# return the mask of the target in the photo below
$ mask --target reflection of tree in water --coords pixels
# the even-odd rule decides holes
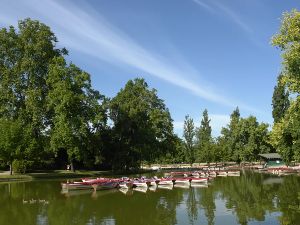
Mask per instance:
[[[43,204],[39,204],[38,200],[46,199],[50,201],[56,197],[52,194],[54,190],[53,191],[53,186],[46,183],[40,182],[26,182],[22,183],[18,183],[0,184],[0,202],[4,203],[6,204],[0,204],[0,210],[1,214],[0,219],[0,224],[42,224],[38,221],[47,218],[47,205]],[[23,204],[23,200],[26,201],[33,200],[31,199],[37,200],[36,204]]]
[[[22,184],[18,183],[7,185],[1,185],[0,188],[1,193],[0,197],[0,201],[6,204],[0,204],[1,217],[0,215],[0,224],[49,224],[54,225],[77,224],[111,224],[106,221],[111,219],[114,224],[128,224],[132,225],[149,224],[153,224],[170,225],[177,224],[176,217],[176,210],[179,203],[183,201],[183,190],[179,190],[175,192],[166,190],[160,190],[154,193],[135,193],[131,196],[124,195],[118,191],[99,191],[92,196],[92,192],[67,198],[60,194],[60,186],[58,182],[31,182]],[[36,203],[34,204],[23,204],[23,199],[27,200],[32,199],[45,199],[49,201],[49,205]]]
[[[201,193],[200,204],[204,209],[205,215],[206,216],[208,225],[213,225],[214,223],[214,213],[216,208],[215,203],[215,198],[214,189],[211,185],[211,187],[203,189],[201,189]]]
[[[198,216],[198,203],[196,197],[195,190],[194,188],[190,188],[188,192],[187,200],[186,201],[187,209],[187,213],[189,218],[190,224],[194,224],[194,221],[197,220]]]
[[[290,225],[298,224],[300,220],[300,204],[298,196],[298,191],[300,188],[299,177],[293,176],[288,176],[280,178],[269,175],[247,172],[247,174],[240,177],[229,177],[215,180],[213,185],[216,191],[220,193],[222,198],[226,201],[226,207],[229,209],[233,209],[236,215],[239,224],[247,225],[250,220],[265,221],[265,217],[267,213],[277,212],[281,212],[282,214],[278,219],[282,225]]]
[[[277,193],[277,203],[279,208],[282,213],[282,214],[279,218],[280,223],[283,225],[291,225],[300,224],[300,190],[299,177],[291,176],[286,176],[288,177],[284,177],[284,181],[280,187]]]
[[[280,216],[278,220],[281,225],[295,225],[300,223],[300,181],[298,176],[288,176],[281,178],[255,173],[248,173],[239,177],[216,178],[208,188],[199,188],[164,190],[148,193],[135,193],[131,196],[126,196],[119,192],[99,191],[95,194],[89,193],[67,198],[59,193],[60,189],[59,182],[36,182],[4,184],[0,185],[0,201],[6,204],[0,204],[0,224],[49,224],[53,225],[74,224],[105,224],[108,219],[112,219],[114,224],[152,224],[174,225],[178,223],[177,216],[182,204],[186,204],[187,213],[189,220],[185,223],[194,224],[199,223],[200,212],[202,208],[208,225],[214,225],[216,206],[215,199],[221,198],[225,201],[226,207],[234,212],[238,223],[247,225],[250,220],[264,221],[268,213],[278,212]],[[44,199],[49,201],[49,205],[39,204],[22,204],[23,199]]]
[[[264,221],[265,217],[266,211],[272,212],[276,211],[273,202],[274,194],[274,190],[276,190],[278,185],[266,186],[262,184],[264,179],[262,174],[253,173],[250,175],[238,177],[228,177],[216,180],[214,185],[216,189],[220,192],[223,199],[226,200],[226,207],[235,211],[237,217],[238,223],[248,225],[248,221],[254,219],[258,221]]]

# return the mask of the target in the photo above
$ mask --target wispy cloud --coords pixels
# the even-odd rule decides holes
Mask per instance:
[[[243,30],[248,33],[252,33],[253,31],[251,27],[246,23],[243,20],[237,13],[225,5],[220,2],[221,1],[211,0],[209,2],[210,4],[205,3],[201,0],[193,0],[193,2],[194,2],[203,8],[207,10],[212,13],[215,13],[220,12],[228,18],[234,23],[237,25]]]
[[[207,10],[211,12],[214,12],[214,9],[212,7],[205,3],[200,0],[193,0],[194,2]]]
[[[20,1],[17,5],[8,0],[4,0],[3,6],[0,10],[0,18],[2,22],[15,24],[17,19],[28,17],[41,20],[52,27],[59,39],[61,44],[65,46],[101,60],[106,61],[115,65],[123,65],[132,67],[147,74],[157,77],[167,82],[187,90],[200,97],[209,101],[232,107],[239,105],[237,101],[225,97],[206,84],[200,85],[187,77],[200,77],[198,71],[191,66],[187,66],[178,61],[170,63],[166,57],[153,53],[142,46],[122,31],[111,24],[105,19],[91,8],[88,7],[78,6],[73,2],[67,2],[44,0],[45,1],[35,0]],[[248,111],[256,112],[258,110],[246,105],[239,106]],[[201,4],[200,0],[193,0],[199,3]],[[207,4],[202,3],[203,7]],[[230,10],[226,13],[230,14]]]

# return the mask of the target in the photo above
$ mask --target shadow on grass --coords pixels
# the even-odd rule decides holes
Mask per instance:
[[[140,174],[152,172],[150,170],[146,170],[124,171],[96,171],[78,170],[74,172],[65,170],[54,170],[48,171],[39,170],[37,171],[33,171],[29,173],[23,174],[12,174],[14,175],[4,174],[0,175],[0,182],[19,181],[25,181],[43,179],[69,179],[74,178],[93,177],[97,177],[102,176],[106,177],[111,176],[119,176],[123,175]]]

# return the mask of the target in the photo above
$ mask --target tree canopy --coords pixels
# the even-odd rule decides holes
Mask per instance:
[[[173,126],[171,116],[162,99],[158,98],[156,89],[150,89],[144,79],[135,79],[127,82],[124,89],[121,89],[119,93],[110,102],[110,118],[113,123],[113,131],[115,147],[115,151],[113,157],[113,168],[126,170],[139,167],[142,161],[152,162],[162,154],[165,154],[173,149],[174,145],[174,141]]]
[[[299,95],[300,91],[300,40],[300,12],[296,10],[291,10],[293,11],[284,13],[282,18],[280,30],[272,39],[272,44],[280,49],[282,53],[282,67],[280,83],[284,87],[291,93],[293,97],[290,102],[289,106],[285,111],[284,115],[279,120],[275,121],[272,132],[271,139],[272,144],[282,156],[284,160],[288,163],[294,160],[299,161],[300,157],[299,149],[300,143],[300,99]]]

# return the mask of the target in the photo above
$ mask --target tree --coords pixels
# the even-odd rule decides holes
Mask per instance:
[[[283,117],[290,104],[289,101],[289,93],[281,83],[282,75],[280,75],[277,80],[277,84],[274,88],[274,90],[272,100],[272,108],[273,106],[272,114],[274,119],[274,123],[276,123],[280,121]]]
[[[292,10],[289,14],[289,12],[284,13],[282,18],[280,30],[272,39],[272,44],[277,47],[282,51],[282,63],[283,67],[281,72],[282,76],[281,81],[282,85],[285,86],[294,98],[290,101],[290,106],[281,120],[274,124],[271,137],[271,143],[283,157],[288,164],[292,160],[299,160],[300,158],[299,148],[300,144],[300,134],[299,132],[300,126],[299,122],[300,118],[300,77],[299,78],[300,70],[300,32],[299,34],[300,26],[300,12],[296,10]]]
[[[21,121],[17,120],[18,121],[7,120],[2,118],[1,120],[0,118],[0,159],[6,163],[10,168],[10,175],[12,175],[12,165],[13,161],[19,158],[24,151],[25,145],[25,141],[23,125],[22,125]]]
[[[195,146],[194,142],[195,134],[195,128],[194,124],[193,119],[188,116],[190,115],[186,115],[185,118],[184,125],[184,129],[183,134],[185,146],[186,153],[186,157],[191,165],[192,164],[195,162]]]
[[[230,116],[230,121],[229,125],[225,128],[222,128],[221,133],[221,135],[218,142],[222,142],[222,159],[223,161],[227,161],[231,160],[238,161],[236,157],[234,156],[238,155],[234,153],[238,151],[237,149],[238,135],[238,126],[240,119],[240,114],[238,106],[232,113]]]
[[[16,122],[21,121],[23,130],[23,134],[27,136],[25,148],[23,148],[22,156],[28,160],[34,160],[39,161],[40,157],[44,150],[45,142],[45,132],[48,128],[48,124],[49,118],[47,114],[45,100],[48,92],[48,88],[46,82],[49,65],[54,57],[61,56],[67,54],[67,50],[56,48],[57,39],[48,26],[36,21],[30,19],[26,19],[19,22],[17,31],[12,25],[9,29],[4,28],[0,30],[0,118],[6,121]],[[17,132],[16,134],[12,136],[18,136]],[[11,130],[18,132],[16,129]]]
[[[127,170],[140,167],[142,161],[152,162],[161,156],[174,149],[175,145],[172,120],[169,111],[162,100],[157,95],[157,91],[154,89],[150,89],[144,79],[136,78],[136,79],[128,81],[124,89],[121,89],[116,96],[110,101],[110,118],[113,123],[112,131],[114,146],[114,151],[112,155],[111,163],[114,170]]]
[[[181,139],[176,135],[175,134],[174,139],[175,145],[173,150],[168,152],[166,155],[162,155],[161,157],[157,159],[157,163],[166,163],[168,164],[181,163],[185,161],[186,161],[185,149],[185,145],[182,139]]]
[[[88,152],[90,141],[93,134],[93,129],[98,127],[101,123],[105,123],[105,119],[98,103],[103,97],[98,92],[93,90],[91,86],[90,75],[80,69],[73,64],[67,66],[64,58],[59,57],[54,59],[50,67],[47,82],[49,89],[49,93],[47,97],[48,109],[53,114],[51,122],[50,139],[50,147],[56,152],[60,149],[65,149],[67,152],[71,166],[71,170],[74,171],[74,160],[82,160]]]
[[[270,133],[268,130],[269,125],[265,123],[259,123],[254,115],[247,118],[240,118],[239,108],[236,108],[231,115],[231,119],[229,125],[221,130],[221,135],[218,139],[217,148],[221,153],[220,160],[231,160],[235,161],[239,163],[242,161],[253,161],[258,159],[258,154],[270,152],[274,150],[270,144]]]
[[[210,120],[208,116],[208,112],[206,108],[203,112],[203,117],[201,121],[201,124],[197,132],[197,136],[196,134],[197,139],[198,157],[199,159],[208,163],[210,163],[211,162],[213,157],[212,146],[212,138],[211,134],[212,130],[210,124]]]
[[[271,152],[271,147],[268,141],[269,134],[268,129],[268,124],[262,123],[258,123],[256,117],[252,116],[247,117],[249,118],[242,118],[239,123],[238,136],[238,140],[237,144],[238,148],[236,152],[236,158],[239,161],[254,161],[258,159],[258,154]]]

